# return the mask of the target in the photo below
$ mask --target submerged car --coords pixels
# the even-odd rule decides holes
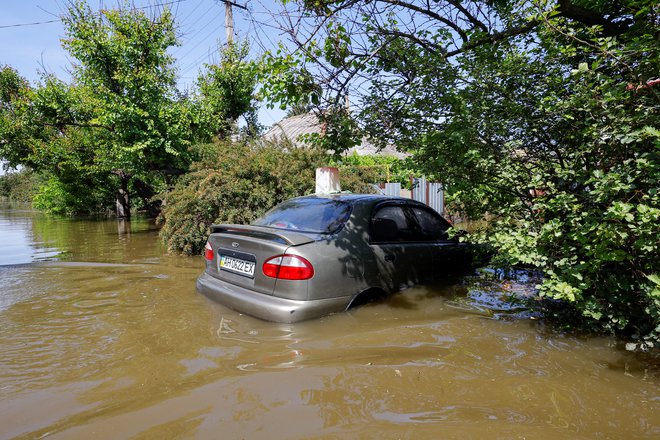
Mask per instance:
[[[303,196],[283,202],[249,225],[222,224],[213,225],[205,249],[206,269],[197,281],[197,289],[208,297],[234,310],[266,320],[281,322],[297,322],[345,310],[372,298],[390,294],[410,285],[433,278],[449,269],[470,266],[474,261],[475,247],[448,236],[450,223],[426,205],[409,199],[376,195],[339,194]]]

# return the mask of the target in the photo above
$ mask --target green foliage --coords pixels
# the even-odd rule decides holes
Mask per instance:
[[[28,85],[26,80],[19,75],[16,71],[9,66],[5,65],[0,69],[0,104],[3,110],[11,108],[11,104]]]
[[[51,177],[48,181],[38,187],[38,191],[33,198],[33,206],[38,209],[51,214],[67,216],[89,215],[112,212],[109,208],[114,200],[114,194],[107,182],[105,186],[99,182],[77,179],[69,183],[65,183],[55,177]]]
[[[288,118],[309,113],[313,111],[313,107],[308,104],[302,104],[298,103],[290,106],[287,110],[285,117]]]
[[[476,218],[489,215],[488,228],[476,237],[499,250],[499,262],[537,268],[545,274],[540,287],[541,303],[559,305],[545,309],[566,325],[616,334],[634,341],[638,348],[650,347],[660,342],[660,318],[658,226],[658,200],[660,129],[658,125],[660,47],[657,34],[658,8],[653,0],[532,2],[515,1],[447,3],[444,7],[427,2],[397,3],[396,13],[381,14],[371,2],[299,2],[322,15],[310,29],[323,38],[332,39],[334,30],[351,29],[360,36],[351,40],[352,54],[345,58],[341,33],[337,44],[325,41],[321,71],[331,71],[340,94],[348,79],[370,75],[370,92],[362,97],[360,120],[369,136],[412,153],[416,166],[450,186],[452,207]],[[427,8],[430,25],[401,19]],[[342,29],[332,20],[346,20]]]
[[[7,173],[0,176],[0,198],[11,202],[26,203],[31,203],[40,183],[40,177],[35,173],[28,169],[24,169],[20,171]]]
[[[239,143],[226,141],[195,146],[200,159],[193,164],[191,172],[181,178],[173,190],[167,196],[167,202],[158,221],[162,223],[161,238],[169,251],[198,255],[202,251],[212,223],[248,223],[282,201],[313,192],[315,187],[315,168],[328,165],[330,157],[320,150],[312,148],[296,148],[289,144],[282,145],[276,144],[258,146],[250,143]],[[356,192],[370,192],[370,176],[347,170],[341,173],[342,190]]]
[[[191,173],[181,178],[172,192],[167,195],[167,202],[160,219],[163,225],[161,236],[168,250],[190,254],[197,254],[201,252],[209,232],[210,225],[214,223],[245,223],[251,221],[273,206],[289,198],[313,192],[315,183],[315,169],[324,163],[325,155],[313,149],[288,148],[286,152],[282,147],[273,145],[260,147],[245,143],[220,142],[199,146],[200,160],[194,164]]]
[[[321,98],[322,90],[315,80],[313,76],[305,67],[305,57],[288,54],[284,46],[280,46],[279,50],[274,53],[267,51],[262,58],[260,65],[259,79],[262,86],[259,92],[261,99],[265,100],[269,108],[274,108],[277,102],[282,110],[295,106],[319,105]]]
[[[337,22],[331,21],[327,25],[328,35],[324,43],[323,52],[324,57],[331,66],[335,67],[339,67],[343,65],[349,54],[351,41],[345,27]]]
[[[74,67],[73,75],[76,86],[81,87],[88,112],[80,112],[81,119],[70,122],[96,128],[95,134],[103,139],[96,151],[94,163],[106,171],[119,170],[134,175],[149,171],[171,168],[186,168],[189,162],[187,151],[191,135],[185,109],[179,106],[175,91],[175,73],[172,57],[167,50],[177,44],[173,18],[168,9],[152,20],[141,10],[132,8],[127,2],[124,8],[103,10],[99,15],[81,1],[72,5],[64,19],[66,37],[61,43],[78,62]]]
[[[315,148],[332,152],[337,156],[359,143],[363,135],[355,119],[346,108],[339,104],[340,98],[322,107],[320,107],[323,91],[319,83],[306,67],[308,61],[324,56],[331,57],[333,63],[338,66],[347,55],[349,39],[348,32],[340,25],[330,25],[335,39],[327,38],[324,49],[320,48],[315,40],[311,40],[304,54],[290,54],[282,44],[276,53],[266,52],[260,61],[259,78],[262,87],[258,94],[271,109],[277,104],[283,110],[289,109],[287,117],[310,112],[315,108],[320,123],[323,127],[323,134],[308,134],[304,140]]]
[[[179,95],[176,89],[174,61],[168,50],[177,44],[173,15],[165,8],[159,16],[151,18],[141,9],[124,2],[115,9],[104,9],[96,13],[83,1],[70,2],[64,20],[66,35],[61,44],[77,62],[72,69],[73,82],[67,83],[51,75],[44,75],[39,85],[33,89],[12,68],[4,67],[0,72],[0,155],[10,166],[25,165],[52,177],[40,193],[37,205],[45,210],[72,213],[98,209],[102,211],[116,203],[106,195],[109,184],[138,196],[138,206],[156,212],[159,204],[149,199],[169,185],[175,176],[187,171],[193,156],[189,147],[193,141],[207,141],[213,136],[227,137],[234,129],[238,116],[245,116],[247,123],[246,136],[255,136],[259,131],[254,100],[258,64],[244,60],[248,49],[245,45],[235,45],[223,52],[220,64],[207,66],[198,83],[199,91],[190,98]],[[128,197],[116,196],[128,213]]]
[[[126,186],[132,178],[161,185],[172,175],[186,170],[191,160],[188,150],[191,140],[195,138],[195,123],[190,104],[176,93],[173,60],[167,49],[176,44],[173,17],[166,8],[158,18],[150,19],[143,10],[133,8],[126,2],[123,7],[93,12],[83,1],[69,4],[68,12],[63,18],[66,34],[61,44],[77,61],[72,70],[72,83],[67,83],[51,75],[43,75],[40,84],[32,88],[10,68],[3,68],[0,81],[0,156],[12,166],[24,165],[52,177],[51,182],[40,195],[39,206],[51,207],[68,212],[79,212],[81,201],[90,199],[90,206],[82,211],[111,207],[115,202],[105,197],[108,187],[91,187],[91,192],[102,196],[89,198],[90,184]],[[68,207],[57,207],[61,203],[73,203]],[[65,195],[65,191],[83,191]],[[149,188],[143,188],[146,193],[154,192]]]
[[[445,152],[437,163],[454,172],[453,179],[461,190],[453,200],[473,214],[489,212],[498,216],[481,238],[500,249],[500,257],[510,264],[525,264],[542,270],[545,275],[539,294],[564,304],[550,312],[566,324],[614,333],[637,341],[641,347],[657,344],[660,330],[660,299],[649,277],[658,272],[658,205],[657,183],[660,179],[658,160],[657,95],[652,89],[631,90],[630,84],[643,84],[654,72],[650,65],[659,61],[657,46],[646,34],[604,38],[592,36],[589,47],[564,36],[576,31],[586,33],[590,30],[559,20],[550,21],[539,35],[544,46],[523,53],[516,47],[465,56],[462,64],[477,79],[481,70],[491,73],[456,93],[459,105],[451,104],[459,117],[426,145],[420,158]],[[627,65],[637,65],[634,72]]]
[[[17,71],[9,66],[3,66],[0,72],[0,155],[8,167],[15,168],[22,164],[38,170],[39,158],[34,152],[38,149],[32,146],[43,144],[44,140],[49,138],[54,129],[40,125],[35,121],[36,117],[35,112],[31,111],[33,98],[35,94],[33,90],[25,79],[19,75]]]
[[[657,129],[658,95],[647,86],[636,87],[654,76],[658,61],[657,45],[646,31],[648,17],[639,17],[638,27],[617,38],[599,36],[594,30],[588,45],[566,36],[574,32],[589,34],[590,29],[557,19],[538,31],[543,45],[522,54],[517,46],[463,57],[463,65],[476,78],[484,78],[476,73],[489,70],[488,79],[481,79],[457,92],[456,120],[424,146],[420,158],[444,153],[436,163],[449,170],[460,191],[453,201],[474,214],[489,212],[497,217],[480,237],[499,249],[501,261],[540,268],[546,276],[540,286],[540,296],[561,302],[562,306],[548,309],[565,324],[617,334],[635,340],[641,348],[656,345],[660,334],[660,297],[652,280],[658,272],[660,206],[657,190],[660,173],[657,153],[660,142]]]
[[[206,71],[202,73],[198,79],[199,97],[196,110],[212,134],[220,138],[226,138],[230,133],[239,117],[245,116],[248,123],[248,135],[254,136],[260,131],[255,117],[256,113],[255,93],[259,64],[253,61],[247,61],[248,48],[247,44],[235,44],[221,50],[220,63],[206,66]]]
[[[373,184],[378,182],[378,171],[373,168],[343,166],[339,165],[338,168],[340,180],[341,191],[359,194],[369,194],[376,193],[376,189],[374,188]]]
[[[401,183],[402,187],[410,189],[411,185],[411,175],[418,175],[419,173],[415,168],[411,158],[407,158],[401,159],[394,156],[378,155],[370,155],[362,156],[355,153],[341,157],[332,161],[332,166],[337,166],[344,172],[369,173],[369,179],[364,179],[373,183],[398,182]]]
[[[361,132],[355,120],[346,110],[340,107],[335,107],[319,113],[319,122],[322,127],[322,132],[303,135],[301,137],[306,143],[314,148],[324,151],[332,152],[337,158],[345,151],[358,144],[362,136]]]

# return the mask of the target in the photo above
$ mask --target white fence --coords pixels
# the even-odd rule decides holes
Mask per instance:
[[[412,178],[412,192],[401,189],[401,183],[389,183],[378,185],[379,190],[384,194],[390,196],[399,196],[408,197],[426,204],[441,214],[444,214],[444,190],[441,183],[433,182],[428,182],[424,176],[419,178]]]

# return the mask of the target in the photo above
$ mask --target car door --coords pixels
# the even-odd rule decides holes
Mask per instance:
[[[409,206],[410,212],[414,216],[418,231],[418,237],[420,244],[423,244],[424,249],[420,249],[420,253],[425,254],[431,263],[428,278],[437,278],[438,275],[450,270],[466,266],[469,259],[469,255],[466,243],[461,243],[455,238],[450,239],[448,235],[448,230],[452,225],[430,208],[423,206]]]
[[[428,272],[426,265],[430,267],[430,263],[422,252],[427,245],[420,241],[414,219],[408,211],[405,204],[385,204],[375,207],[370,222],[370,245],[374,254],[380,275],[393,291],[420,281],[423,277],[423,273]],[[382,228],[383,224],[392,226]]]

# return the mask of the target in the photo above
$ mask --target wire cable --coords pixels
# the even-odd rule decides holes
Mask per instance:
[[[0,29],[8,28],[12,28],[30,26],[39,25],[51,23],[59,22],[62,20],[58,19],[56,20],[50,20],[38,22],[25,23],[21,23],[8,25],[0,25]]]

